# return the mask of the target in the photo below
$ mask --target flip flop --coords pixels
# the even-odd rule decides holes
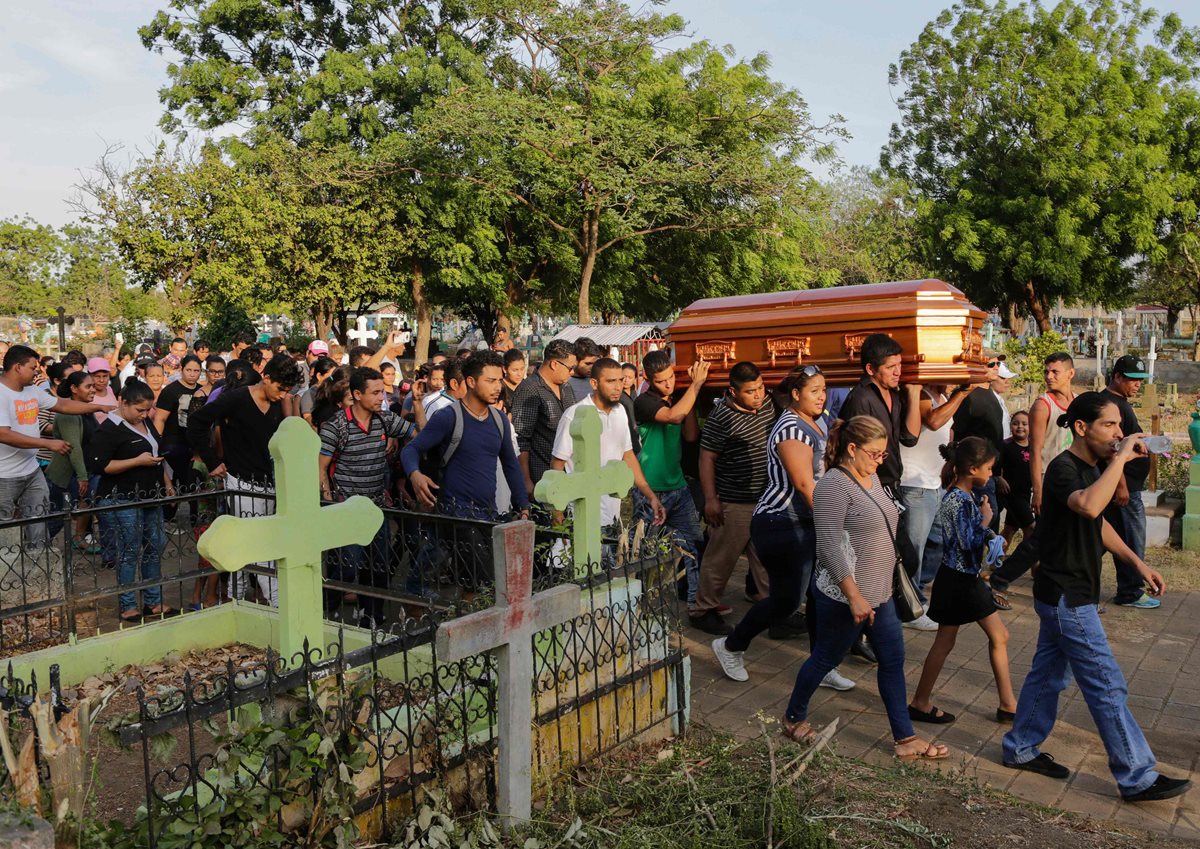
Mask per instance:
[[[160,617],[165,618],[174,616],[180,614],[179,610],[168,606],[160,605],[159,610],[155,611],[151,606],[147,605],[143,607],[143,615],[146,617]]]
[[[930,711],[922,711],[909,704],[908,709],[909,718],[913,721],[934,724],[945,724],[952,723],[955,719],[955,715],[949,713],[941,710],[935,704]]]
[[[950,753],[949,748],[943,744],[933,741],[926,743],[926,748],[922,751],[905,754],[895,753],[896,758],[902,760],[939,760],[948,758]],[[916,734],[894,743],[894,748],[913,742],[919,739]]]
[[[992,590],[992,596],[993,602],[999,610],[1008,611],[1012,610],[1011,602],[1003,592],[996,590]]]
[[[144,615],[141,611],[133,610],[121,613],[119,617],[122,622],[131,623],[143,621]]]

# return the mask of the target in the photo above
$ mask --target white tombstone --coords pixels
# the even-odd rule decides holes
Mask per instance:
[[[378,337],[378,331],[367,328],[368,319],[365,316],[359,315],[356,321],[356,328],[348,332],[347,336],[355,346],[359,346],[368,345],[369,341]]]

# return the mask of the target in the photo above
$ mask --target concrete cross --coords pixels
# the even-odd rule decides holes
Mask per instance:
[[[356,329],[348,332],[347,336],[354,344],[359,346],[366,345],[369,341],[378,337],[377,331],[367,329],[368,318],[360,315],[356,321]]]
[[[225,515],[216,519],[198,541],[198,552],[221,571],[232,572],[256,562],[276,561],[279,587],[280,655],[289,661],[303,651],[305,639],[311,648],[325,649],[323,616],[321,556],[323,551],[351,544],[368,545],[384,521],[381,509],[365,496],[354,496],[342,503],[321,507],[318,473],[319,438],[303,418],[287,417],[268,443],[275,469],[276,512],[272,516],[244,518]]]
[[[601,466],[600,455],[601,424],[597,410],[590,405],[580,405],[570,425],[573,448],[573,472],[553,471],[545,472],[536,486],[534,495],[537,500],[564,511],[570,503],[574,505],[572,549],[576,577],[582,577],[601,562],[601,506],[604,495],[624,496],[633,484],[632,470],[622,460],[613,460]]]
[[[534,525],[526,520],[497,526],[493,530],[496,603],[493,607],[440,624],[435,638],[438,662],[454,662],[495,649],[497,655],[498,684],[497,717],[499,747],[497,769],[497,811],[505,829],[531,818],[532,744],[533,637],[539,632],[575,618],[580,612],[580,587],[574,584],[559,585],[533,595],[532,588]]]

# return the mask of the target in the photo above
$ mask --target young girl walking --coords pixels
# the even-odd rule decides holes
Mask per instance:
[[[960,625],[977,622],[988,638],[990,659],[999,698],[999,706],[995,714],[997,722],[1011,722],[1017,707],[1010,679],[1007,646],[1009,634],[998,613],[989,588],[980,575],[983,563],[983,548],[994,534],[987,528],[993,515],[988,501],[978,504],[972,490],[987,484],[997,456],[989,442],[977,437],[969,437],[940,449],[947,461],[942,472],[942,482],[947,491],[939,507],[938,519],[944,535],[942,562],[935,579],[928,614],[939,626],[908,711],[912,721],[939,724],[953,722],[954,715],[941,710],[932,703],[933,690],[945,662],[955,644]]]

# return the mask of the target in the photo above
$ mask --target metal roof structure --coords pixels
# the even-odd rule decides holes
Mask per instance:
[[[584,325],[568,325],[551,338],[574,342],[583,337],[589,338],[602,348],[627,346],[644,339],[663,339],[666,324],[646,323],[611,325],[596,324]]]

